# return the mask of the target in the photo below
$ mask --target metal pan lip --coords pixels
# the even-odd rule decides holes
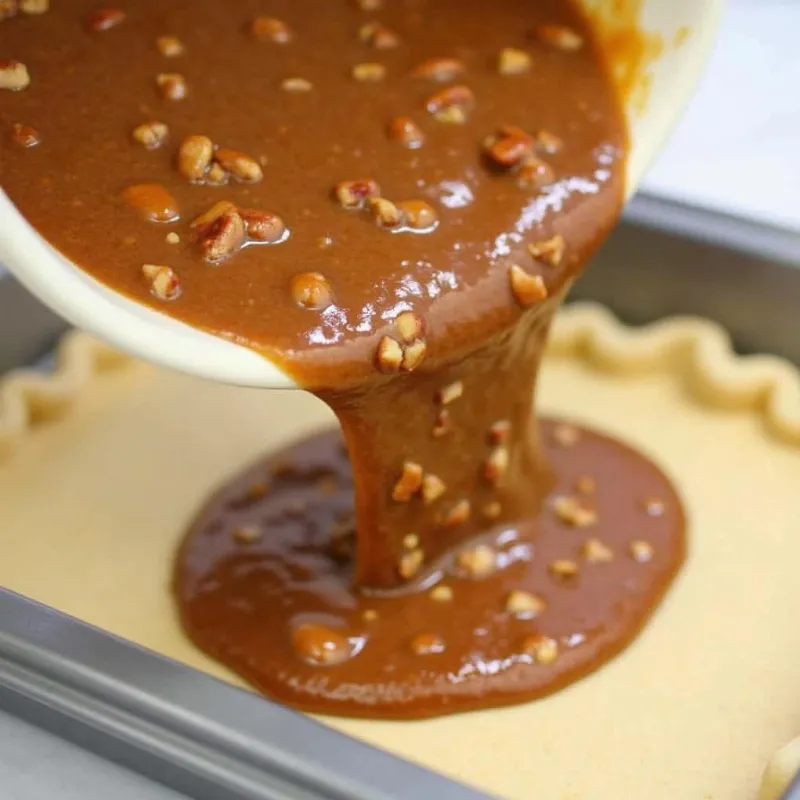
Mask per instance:
[[[193,796],[227,800],[395,800],[400,797],[446,800],[488,800],[489,796],[342,734],[308,717],[251,694],[7,590],[0,590],[0,705],[2,709],[75,741]]]
[[[770,226],[763,222],[718,211],[710,207],[694,205],[643,191],[635,195],[624,209],[623,220],[635,225],[718,246],[764,259],[791,266],[800,266],[800,232],[778,226]]]

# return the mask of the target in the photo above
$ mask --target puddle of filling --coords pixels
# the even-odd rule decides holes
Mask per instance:
[[[683,528],[679,502],[660,472],[624,447],[598,435],[534,421],[535,380],[549,323],[567,288],[615,222],[622,202],[626,140],[623,115],[591,32],[568,1],[364,0],[234,2],[146,0],[123,10],[76,2],[0,4],[0,185],[45,238],[93,276],[144,304],[265,353],[333,407],[342,425],[350,462],[335,435],[298,446],[222,491],[189,533],[176,563],[176,589],[185,627],[193,640],[274,696],[308,710],[408,718],[524,700],[555,690],[601,663],[630,641],[656,604],[683,557]]]
[[[354,589],[355,558],[362,558],[353,518],[353,477],[340,434],[333,432],[312,437],[251,467],[224,487],[201,513],[184,542],[176,565],[175,586],[183,624],[197,646],[227,664],[268,695],[307,711],[380,718],[418,718],[524,701],[551,693],[600,666],[630,642],[649,616],[684,558],[683,517],[679,501],[663,473],[631,449],[595,432],[548,420],[541,425],[543,451],[558,477],[540,514],[522,523],[492,526],[484,521],[485,533],[448,551],[422,569],[414,585],[395,592],[367,592]],[[410,533],[395,545],[393,563],[412,561],[422,547],[422,537]]]

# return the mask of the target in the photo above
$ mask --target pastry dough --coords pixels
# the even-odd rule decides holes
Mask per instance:
[[[672,320],[640,330],[624,329],[599,307],[571,307],[560,316],[541,380],[541,408],[609,431],[645,451],[672,476],[684,496],[690,520],[690,552],[686,566],[655,618],[631,648],[598,672],[548,699],[515,707],[419,722],[326,721],[335,727],[505,797],[567,800],[617,798],[742,800],[756,796],[764,764],[798,729],[800,717],[800,628],[796,620],[800,462],[800,380],[793,367],[773,357],[734,358],[720,329],[699,320]],[[169,590],[172,553],[187,523],[210,490],[257,455],[332,421],[318,400],[303,393],[254,391],[208,384],[123,358],[80,334],[67,338],[60,369],[52,379],[19,374],[6,381],[0,395],[0,440],[6,453],[0,463],[0,583],[222,678],[237,679],[193,648],[179,632]],[[791,746],[774,763],[796,766]]]

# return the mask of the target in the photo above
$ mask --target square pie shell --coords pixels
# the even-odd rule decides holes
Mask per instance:
[[[541,377],[539,408],[601,428],[643,450],[671,476],[685,500],[689,521],[689,558],[665,602],[636,642],[605,668],[552,697],[520,706],[416,722],[324,719],[327,724],[500,796],[522,800],[536,797],[563,800],[618,798],[743,800],[757,795],[765,766],[771,761],[762,798],[772,800],[800,762],[800,743],[787,744],[800,730],[800,626],[798,618],[800,540],[800,377],[789,364],[771,356],[737,358],[720,328],[698,319],[673,319],[642,329],[625,329],[600,307],[570,306],[558,318]],[[251,459],[333,422],[327,408],[307,393],[257,391],[210,384],[123,357],[81,333],[64,340],[59,367],[51,378],[17,372],[0,385],[0,584],[218,677],[238,684],[238,678],[197,650],[181,634],[169,590],[172,556],[186,525],[209,492]]]

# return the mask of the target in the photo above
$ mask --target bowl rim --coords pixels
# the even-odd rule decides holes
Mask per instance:
[[[70,262],[33,229],[0,187],[0,260],[28,290],[71,323],[107,341],[118,349],[173,369],[228,384],[277,388],[297,388],[295,381],[264,355],[248,347],[195,328],[139,303],[109,288]],[[626,199],[631,196],[645,171],[678,121],[701,75],[716,38],[724,0],[705,0],[693,4],[697,21],[691,46],[684,45],[685,55],[672,78],[672,102],[646,112],[647,148],[638,147],[632,133],[632,157],[626,176]],[[637,127],[630,109],[626,112],[631,132]]]

